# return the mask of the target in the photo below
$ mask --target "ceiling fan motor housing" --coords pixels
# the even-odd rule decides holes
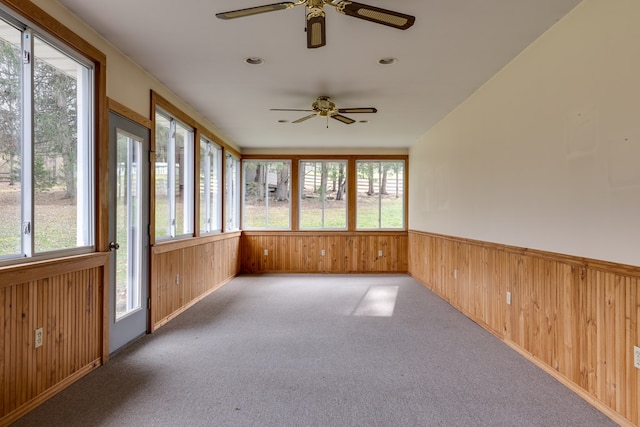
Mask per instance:
[[[317,98],[312,105],[313,110],[318,112],[321,116],[325,116],[329,115],[333,112],[336,112],[335,107],[335,103],[332,102],[328,96],[322,96]]]

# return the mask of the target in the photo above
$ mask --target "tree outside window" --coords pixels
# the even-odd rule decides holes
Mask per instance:
[[[299,166],[300,174],[300,229],[347,229],[347,200],[346,196],[347,180],[347,161],[301,161]]]
[[[290,161],[244,160],[243,165],[244,193],[243,198],[243,229],[290,229],[291,224],[290,213],[290,177],[291,165]]]
[[[363,160],[356,162],[357,172],[357,194],[356,217],[357,229],[404,229],[404,161],[399,160],[385,161],[369,161]]]

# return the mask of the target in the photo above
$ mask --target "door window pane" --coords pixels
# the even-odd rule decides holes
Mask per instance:
[[[121,246],[114,253],[116,260],[116,321],[141,307],[142,263],[142,257],[141,244],[143,235],[141,195],[142,189],[142,178],[139,173],[142,159],[141,141],[135,139],[122,131],[118,131],[117,140],[116,199],[116,241]]]

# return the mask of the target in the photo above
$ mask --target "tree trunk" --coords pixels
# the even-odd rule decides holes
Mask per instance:
[[[276,200],[281,201],[289,201],[289,168],[285,165],[284,164],[277,174],[278,177],[276,191]]]
[[[327,190],[328,170],[327,172],[326,164],[323,164],[321,174],[320,193],[324,199],[327,195]]]
[[[343,200],[344,198],[345,182],[344,169],[344,165],[343,163],[339,163],[338,179],[338,183],[336,196],[336,200]]]
[[[387,188],[386,190],[387,180],[387,176],[389,168],[389,166],[383,165],[381,165],[382,169],[382,174],[380,188],[380,194],[383,195],[388,195]]]

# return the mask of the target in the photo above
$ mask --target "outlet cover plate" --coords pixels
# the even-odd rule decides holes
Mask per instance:
[[[35,330],[35,338],[34,347],[37,348],[41,347],[43,344],[43,328],[39,328]]]
[[[636,346],[634,346],[634,367],[640,369],[640,347]]]

